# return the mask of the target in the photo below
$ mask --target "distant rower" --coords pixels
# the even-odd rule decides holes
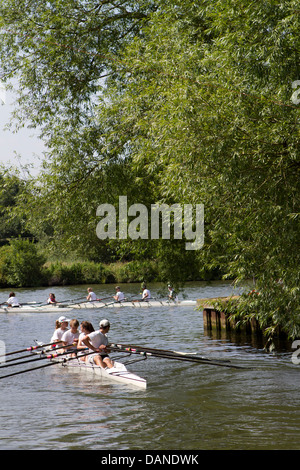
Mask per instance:
[[[115,300],[120,301],[124,301],[125,299],[124,293],[122,292],[121,291],[121,290],[119,286],[116,286],[116,294],[117,295],[113,296]]]
[[[150,290],[146,288],[148,287],[144,286],[142,294],[142,300],[147,300],[151,298]]]
[[[5,302],[7,303],[9,307],[20,307],[20,305],[18,301],[17,297],[16,297],[14,292],[11,292],[9,295],[9,297],[7,301]]]
[[[94,293],[92,288],[89,288],[87,289],[88,293],[87,300],[90,301],[96,301],[97,299],[97,297],[95,293]]]
[[[177,302],[178,301],[178,297],[174,289],[171,285],[168,285],[169,294],[168,295],[169,300],[172,300]]]

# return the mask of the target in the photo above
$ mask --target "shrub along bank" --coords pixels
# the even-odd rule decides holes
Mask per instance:
[[[157,282],[173,282],[172,275],[167,271],[163,260],[136,260],[125,262],[118,262],[106,264],[100,262],[86,261],[65,262],[59,261],[49,262],[38,250],[36,245],[28,240],[23,240],[12,240],[9,245],[4,246],[0,248],[0,287],[4,288],[9,287],[30,287],[87,284],[126,283]],[[185,277],[179,281],[211,280],[218,278],[219,273],[207,271],[201,273],[197,270],[197,266],[188,266],[189,270],[182,274]],[[180,275],[180,272],[175,275]]]

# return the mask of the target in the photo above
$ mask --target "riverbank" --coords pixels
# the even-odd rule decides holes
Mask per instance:
[[[31,276],[30,271],[27,276],[23,276],[21,282],[14,277],[9,275],[9,271],[5,269],[0,272],[0,287],[5,288],[60,286],[74,285],[123,283],[162,282],[171,282],[166,279],[159,262],[155,260],[145,260],[141,261],[118,262],[107,264],[88,261],[83,261],[65,262],[61,261],[47,262],[37,269],[39,275]],[[204,275],[191,271],[185,281],[208,281],[221,279],[219,273],[211,271],[206,271]]]

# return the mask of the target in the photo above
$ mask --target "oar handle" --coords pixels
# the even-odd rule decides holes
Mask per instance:
[[[0,376],[0,380],[6,378],[24,373],[36,370],[54,365],[60,364],[60,362],[58,361],[53,361],[46,364],[44,364],[40,366],[12,373],[8,374],[4,376]],[[76,356],[72,356],[68,358],[64,358],[63,364],[67,362],[79,358]],[[82,354],[82,356],[86,356],[92,354],[94,354],[94,352],[90,353]],[[70,354],[70,352],[69,352],[65,354]]]
[[[54,343],[52,343],[54,342],[40,345],[32,346],[19,350],[14,351],[6,353],[2,355],[0,355],[0,357],[11,356],[9,355],[18,354],[24,352],[31,351],[55,344],[56,344],[62,341],[58,341]]]

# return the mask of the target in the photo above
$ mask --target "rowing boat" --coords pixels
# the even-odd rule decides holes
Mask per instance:
[[[118,308],[133,307],[138,308],[161,307],[168,307],[191,306],[196,306],[198,301],[190,300],[184,300],[175,302],[175,301],[152,300],[146,301],[140,301],[136,300],[132,301],[127,300],[122,302],[115,301],[109,302],[95,301],[83,302],[71,305],[75,309],[85,309],[108,308]]]
[[[144,389],[148,386],[146,380],[131,372],[126,368],[125,364],[120,362],[114,361],[114,368],[103,368],[94,364],[95,363],[84,362],[79,359],[74,359],[76,360],[64,363],[69,369],[75,371],[92,373],[98,377],[112,381],[119,382],[128,385],[130,385]]]
[[[64,313],[72,311],[74,309],[71,307],[69,307],[62,304],[60,305],[40,305],[36,304],[32,303],[34,304],[28,304],[22,305],[18,307],[10,307],[2,305],[0,308],[0,313],[31,313],[35,312],[40,313],[47,313],[51,312],[56,313],[62,313],[62,308]]]
[[[121,301],[123,302],[115,301],[110,302],[96,301],[89,301],[70,304],[40,305],[32,303],[33,304],[22,305],[19,307],[12,307],[4,306],[0,307],[0,313],[59,313],[65,313],[70,312],[75,309],[88,309],[111,308],[121,308],[130,307],[139,308],[162,307],[196,306],[198,302],[191,300],[186,300],[174,302],[170,301],[150,300],[152,301]]]
[[[80,356],[75,358],[67,357],[60,358],[58,353],[57,357],[50,354],[49,358],[51,362],[56,362],[60,366],[66,367],[70,371],[91,373],[95,376],[108,381],[117,382],[139,388],[143,389],[147,389],[147,383],[145,379],[129,371],[124,363],[118,361],[114,361],[112,356],[111,358],[114,364],[114,368],[103,368],[95,364],[91,358],[87,357],[87,361],[81,361]],[[50,353],[52,351],[46,348],[42,352],[34,350],[32,353],[41,355]]]

